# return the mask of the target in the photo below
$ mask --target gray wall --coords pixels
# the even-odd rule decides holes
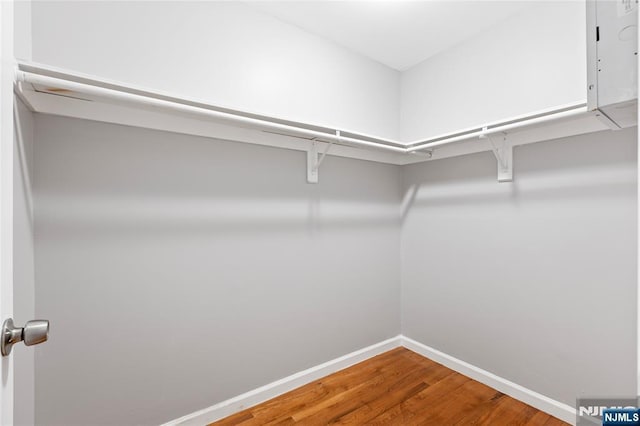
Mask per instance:
[[[36,348],[36,423],[44,425],[159,424],[207,406],[400,333],[399,236],[400,169],[394,166],[330,157],[322,164],[320,185],[307,185],[305,153],[200,138],[72,119],[35,115],[36,308],[38,316],[52,320],[51,341]]]
[[[401,167],[330,157],[322,165],[320,185],[306,185],[304,153],[36,114],[35,125],[36,315],[52,320],[52,339],[36,349],[36,423],[46,425],[157,424],[186,414],[304,369],[400,333],[400,306],[404,335],[572,406],[579,395],[618,396],[635,392],[636,320],[636,129],[599,133],[515,148],[515,183],[497,184],[495,159],[487,153]],[[605,338],[615,343],[615,349],[605,346]]]
[[[13,251],[14,297],[14,320],[16,325],[23,326],[25,322],[34,319],[35,315],[34,231],[32,205],[33,137],[33,115],[22,102],[18,101],[17,115],[20,125],[21,142],[14,131],[15,152],[14,159],[14,201],[13,210],[14,220]],[[34,348],[19,344],[13,347],[14,377],[14,425],[19,426],[34,425],[34,397],[35,389],[34,366]]]
[[[617,132],[605,132],[519,147],[514,151],[515,183],[496,184],[496,162],[490,152],[405,167],[402,239],[402,334],[571,406],[577,396],[634,396],[636,387],[636,128]]]

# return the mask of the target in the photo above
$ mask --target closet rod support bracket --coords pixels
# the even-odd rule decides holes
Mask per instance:
[[[307,183],[318,183],[318,174],[320,166],[324,160],[327,154],[331,147],[335,142],[334,140],[330,141],[325,147],[324,151],[318,156],[318,145],[317,138],[313,138],[311,142],[311,146],[307,153]],[[338,129],[336,132],[336,137],[339,141],[341,132]]]
[[[500,183],[513,181],[513,145],[507,138],[507,133],[502,133],[501,137],[496,137],[496,135],[481,135],[480,139],[486,139],[490,142],[491,148],[497,162],[497,176]]]
[[[312,184],[318,183],[318,170],[319,172],[318,163],[318,144],[315,140],[311,140],[311,145],[307,153],[307,183]]]

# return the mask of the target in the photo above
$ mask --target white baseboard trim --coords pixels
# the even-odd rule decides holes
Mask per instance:
[[[233,414],[266,401],[282,394],[365,360],[400,346],[401,342],[401,335],[386,340],[324,363],[294,374],[214,405],[182,417],[164,424],[161,426],[202,426]]]
[[[529,389],[468,363],[423,344],[405,336],[401,336],[402,346],[423,356],[432,360],[514,398],[573,425],[576,423],[576,411],[573,407],[555,400]]]
[[[570,406],[552,399],[480,368],[430,347],[405,336],[401,335],[394,337],[284,378],[172,421],[166,423],[161,426],[202,426],[261,403],[299,387],[360,362],[400,346],[404,347],[514,398],[573,425],[576,420],[576,410]]]

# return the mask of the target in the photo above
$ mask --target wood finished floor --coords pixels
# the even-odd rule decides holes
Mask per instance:
[[[397,348],[301,387],[261,404],[211,424],[216,426],[239,425],[245,426],[260,425],[287,425],[291,424],[310,425],[344,424],[351,425],[439,425],[507,425],[546,426],[567,425],[562,421],[404,348]]]

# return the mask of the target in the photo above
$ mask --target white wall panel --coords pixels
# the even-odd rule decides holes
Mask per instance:
[[[407,142],[473,127],[575,102],[586,102],[586,55],[585,4],[579,1],[559,1],[555,2],[540,2],[490,29],[458,45],[432,57],[401,74],[401,138]]]
[[[89,2],[67,1],[60,2],[34,1],[33,6],[33,60],[43,63],[153,89],[165,91],[180,96],[201,99],[213,104],[295,120],[396,138],[398,134],[399,73],[380,64],[269,16],[239,2],[125,1]]]

